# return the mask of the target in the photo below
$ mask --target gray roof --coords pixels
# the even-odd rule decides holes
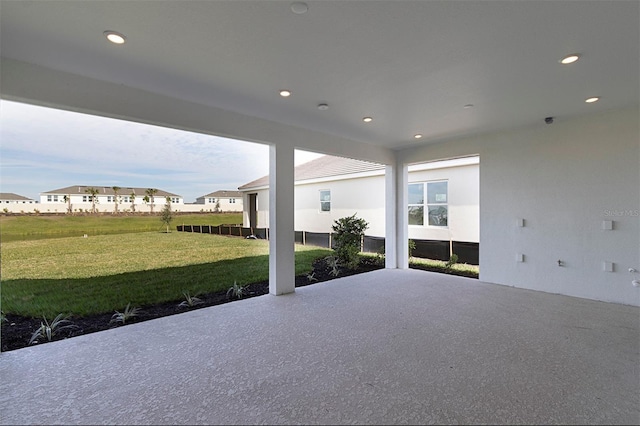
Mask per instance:
[[[197,198],[206,198],[210,197],[221,198],[238,198],[242,197],[242,192],[234,190],[220,190],[204,195]]]
[[[0,193],[0,199],[3,200],[30,201],[34,201],[33,199],[26,197],[13,193]]]
[[[326,155],[295,167],[294,173],[296,182],[305,180],[322,178],[343,176],[365,172],[383,170],[385,166],[380,164],[342,157],[330,156]],[[269,177],[268,175],[248,183],[237,189],[244,190],[260,187],[264,187],[269,185]]]
[[[64,195],[79,194],[87,194],[86,189],[92,187],[100,191],[98,195],[115,195],[112,187],[108,186],[91,186],[75,185],[67,187],[44,192],[41,194],[60,194]],[[145,197],[147,188],[121,187],[117,194],[124,196],[128,196],[133,192],[138,196]],[[181,197],[180,195],[157,189],[157,193],[153,197],[164,197],[168,196],[173,197]]]

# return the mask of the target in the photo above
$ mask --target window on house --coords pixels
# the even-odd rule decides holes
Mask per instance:
[[[233,204],[234,202],[235,204],[235,200],[236,199],[233,198],[229,199],[229,203]]]
[[[210,203],[215,203],[215,198],[209,198],[208,201]]]
[[[409,184],[408,191],[408,201],[409,225],[414,225],[425,226],[425,211],[426,213],[426,222],[428,226],[441,227],[448,227],[448,181],[433,182]]]
[[[330,190],[321,190],[320,193],[320,211],[323,212],[330,212],[331,210],[331,195]]]
[[[408,189],[408,215],[409,225],[424,225],[424,183],[417,183],[415,184],[409,184]]]
[[[52,202],[52,195],[47,195],[47,202]]]

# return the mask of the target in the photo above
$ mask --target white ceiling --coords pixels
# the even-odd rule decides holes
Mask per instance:
[[[544,122],[544,117],[555,116],[557,120],[600,110],[637,105],[640,97],[640,1],[625,1],[309,1],[306,14],[293,14],[290,1],[2,1],[0,5],[2,57],[162,94],[276,122],[390,148],[400,148],[459,136]],[[116,30],[127,36],[127,43],[119,47],[105,41],[104,30]],[[570,52],[582,54],[580,62],[562,66],[558,61]],[[286,99],[279,96],[280,89],[289,89],[294,95]],[[600,95],[601,101],[586,105],[585,98]],[[330,105],[326,112],[316,109],[320,102]],[[364,115],[374,117],[373,123],[363,124]],[[412,138],[416,132],[425,135],[419,142]]]

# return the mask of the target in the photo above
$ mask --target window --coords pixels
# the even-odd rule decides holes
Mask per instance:
[[[215,203],[215,198],[209,198],[208,201],[210,203]]]
[[[408,189],[408,213],[409,225],[424,225],[424,183],[419,183],[417,184],[409,184]]]
[[[321,190],[320,193],[320,211],[323,212],[330,212],[331,210],[331,195],[330,190]]]
[[[433,182],[408,184],[408,215],[409,225],[425,226],[425,206],[427,214],[427,225],[437,227],[448,227],[448,181],[438,181]]]
[[[47,195],[47,202],[52,202],[52,195]]]
[[[115,197],[113,196],[107,196],[107,202],[112,203],[110,202],[114,202]]]
[[[442,181],[440,182],[431,182],[427,183],[427,196],[428,222],[429,226],[435,226],[444,227],[448,226],[448,181]]]
[[[229,199],[229,203],[233,204],[234,202],[235,204],[235,200],[236,199],[233,198]]]
[[[171,202],[174,203],[179,203],[179,198],[177,197],[171,197]]]

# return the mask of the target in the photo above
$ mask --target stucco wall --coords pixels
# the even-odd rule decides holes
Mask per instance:
[[[318,232],[324,233],[331,232],[331,227],[337,219],[355,214],[369,223],[366,235],[385,237],[385,181],[384,174],[343,180],[327,180],[320,182],[301,182],[295,185],[295,229],[299,231]],[[454,241],[479,242],[479,199],[478,188],[479,172],[477,164],[462,166],[411,171],[409,175],[409,182],[424,182],[445,179],[449,181],[449,228],[443,228],[424,226],[409,226],[409,237],[417,239],[449,240],[450,236]],[[258,192],[258,227],[268,227],[268,189],[257,191],[249,191],[249,193]],[[320,190],[331,190],[331,212],[320,212]],[[249,224],[249,213],[245,211],[244,220],[245,227]],[[245,194],[245,203],[248,211],[249,202]]]
[[[640,287],[632,286],[632,279],[640,279],[639,273],[629,273],[628,268],[640,269],[640,132],[638,124],[638,107],[568,119],[557,118],[554,124],[548,125],[541,120],[540,125],[446,142],[400,152],[401,161],[414,162],[480,153],[480,279],[484,281],[593,299],[636,305],[640,305]],[[613,220],[613,230],[602,230],[604,220]],[[613,262],[613,272],[603,271],[603,262]],[[524,219],[524,227],[519,226],[518,219]],[[524,262],[518,261],[518,255],[524,255]]]

